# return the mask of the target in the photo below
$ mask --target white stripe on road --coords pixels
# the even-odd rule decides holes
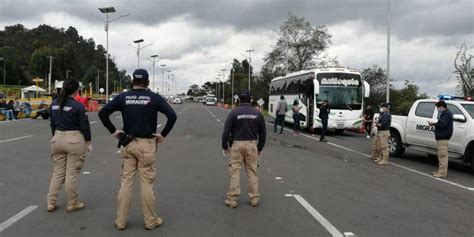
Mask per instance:
[[[216,120],[220,123],[222,121],[219,119]]]
[[[121,116],[118,116],[114,118],[119,119],[123,117]]]
[[[344,237],[344,235],[338,230],[323,216],[313,207],[301,196],[297,194],[293,194],[292,196],[313,216],[333,237]]]
[[[2,143],[12,141],[23,139],[32,137],[35,135],[27,135],[29,136],[25,136],[9,139],[5,140],[1,140],[0,143]]]
[[[16,222],[30,213],[38,207],[39,206],[33,205],[31,205],[18,213],[1,224],[0,225],[0,232],[2,232],[10,226]]]
[[[97,121],[94,121],[90,122],[90,124],[94,124],[98,122]]]
[[[474,187],[469,187],[444,179],[436,178],[429,174],[427,174],[417,170],[401,165],[393,163],[394,162],[389,162],[390,164],[399,168],[401,168],[424,176],[439,181],[461,188],[465,189],[469,191],[474,191]],[[348,148],[331,142],[327,142],[326,144],[345,150],[370,158],[371,156],[367,154]],[[306,134],[301,133],[299,134],[303,136],[314,140],[320,140],[317,138],[313,137]],[[273,126],[273,124],[266,122],[268,126]],[[284,128],[287,131],[291,131],[290,129]]]
[[[157,127],[158,128],[162,125],[160,124],[158,124]]]

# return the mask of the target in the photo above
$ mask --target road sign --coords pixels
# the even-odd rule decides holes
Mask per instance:
[[[45,81],[41,78],[35,78],[31,80],[34,82],[41,82]]]
[[[104,91],[104,88],[100,88],[99,91],[100,93],[104,93],[105,89]]]
[[[265,105],[265,101],[261,98],[256,102],[260,105],[258,106],[262,106],[264,103]]]

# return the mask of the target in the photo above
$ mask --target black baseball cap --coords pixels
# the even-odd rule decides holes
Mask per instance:
[[[389,104],[387,103],[381,103],[380,106],[382,108],[386,107],[384,108],[389,108]]]
[[[239,96],[241,99],[244,98],[251,98],[251,92],[247,90],[245,90],[241,92]]]
[[[149,83],[149,77],[148,72],[144,69],[137,69],[132,73],[133,79],[132,84],[143,84],[148,85]]]

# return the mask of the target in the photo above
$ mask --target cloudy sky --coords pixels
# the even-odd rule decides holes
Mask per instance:
[[[284,22],[290,12],[306,19],[314,25],[327,25],[333,42],[328,51],[330,56],[337,57],[342,65],[359,69],[375,64],[386,67],[386,28],[387,0],[221,0],[178,0],[160,1],[156,0],[112,1],[89,0],[85,1],[59,0],[1,0],[0,15],[0,27],[20,23],[30,28],[43,24],[66,28],[73,25],[85,39],[91,37],[99,44],[105,44],[105,35],[103,23],[98,19],[104,17],[96,8],[113,5],[117,11],[112,17],[127,14],[131,15],[111,23],[109,51],[120,67],[130,72],[137,67],[136,50],[129,46],[135,39],[142,38],[153,45],[142,50],[140,66],[151,71],[152,62],[148,56],[155,54],[160,56],[160,64],[167,64],[176,76],[178,91],[183,93],[191,83],[201,84],[216,77],[219,71],[224,68],[229,69],[233,58],[244,59],[245,50],[250,48],[256,50],[252,56],[252,65],[258,70],[262,64],[265,53],[269,52],[277,37],[274,31]],[[463,41],[474,47],[474,0],[392,0],[392,58],[391,71],[396,85],[400,86],[404,80],[411,80],[418,84],[422,90],[432,95],[440,93],[454,93],[456,82],[452,77],[453,60],[459,46]],[[156,86],[161,85],[161,72],[156,68]]]

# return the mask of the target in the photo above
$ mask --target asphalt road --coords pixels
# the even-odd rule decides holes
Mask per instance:
[[[246,195],[242,195],[237,209],[228,209],[223,202],[228,186],[227,159],[221,154],[220,137],[224,121],[229,111],[215,107],[208,107],[198,104],[174,105],[178,118],[175,128],[159,148],[157,159],[158,176],[155,183],[156,202],[158,215],[164,218],[165,225],[152,231],[146,231],[143,226],[137,185],[127,230],[120,232],[114,228],[116,197],[119,185],[120,158],[117,153],[116,142],[101,124],[95,112],[90,114],[94,150],[88,156],[79,181],[79,197],[86,205],[86,209],[73,213],[66,213],[64,190],[60,194],[57,212],[46,213],[46,197],[52,169],[49,141],[51,136],[47,120],[26,120],[0,123],[0,236],[226,236],[336,236],[350,232],[357,236],[474,236],[474,177],[466,166],[450,163],[449,178],[445,181],[432,178],[428,175],[436,169],[436,163],[427,159],[425,155],[409,151],[403,159],[391,159],[392,164],[385,167],[375,165],[367,156],[371,151],[370,141],[360,134],[350,132],[340,136],[329,134],[329,144],[319,143],[317,135],[306,134],[295,137],[287,130],[284,135],[272,135],[272,124],[268,125],[268,140],[260,164],[260,191],[262,195],[260,205],[256,208],[249,207]],[[111,116],[117,125],[121,124],[120,114]],[[242,193],[245,194],[246,178],[242,172]],[[160,116],[160,123],[164,125],[164,116]]]

